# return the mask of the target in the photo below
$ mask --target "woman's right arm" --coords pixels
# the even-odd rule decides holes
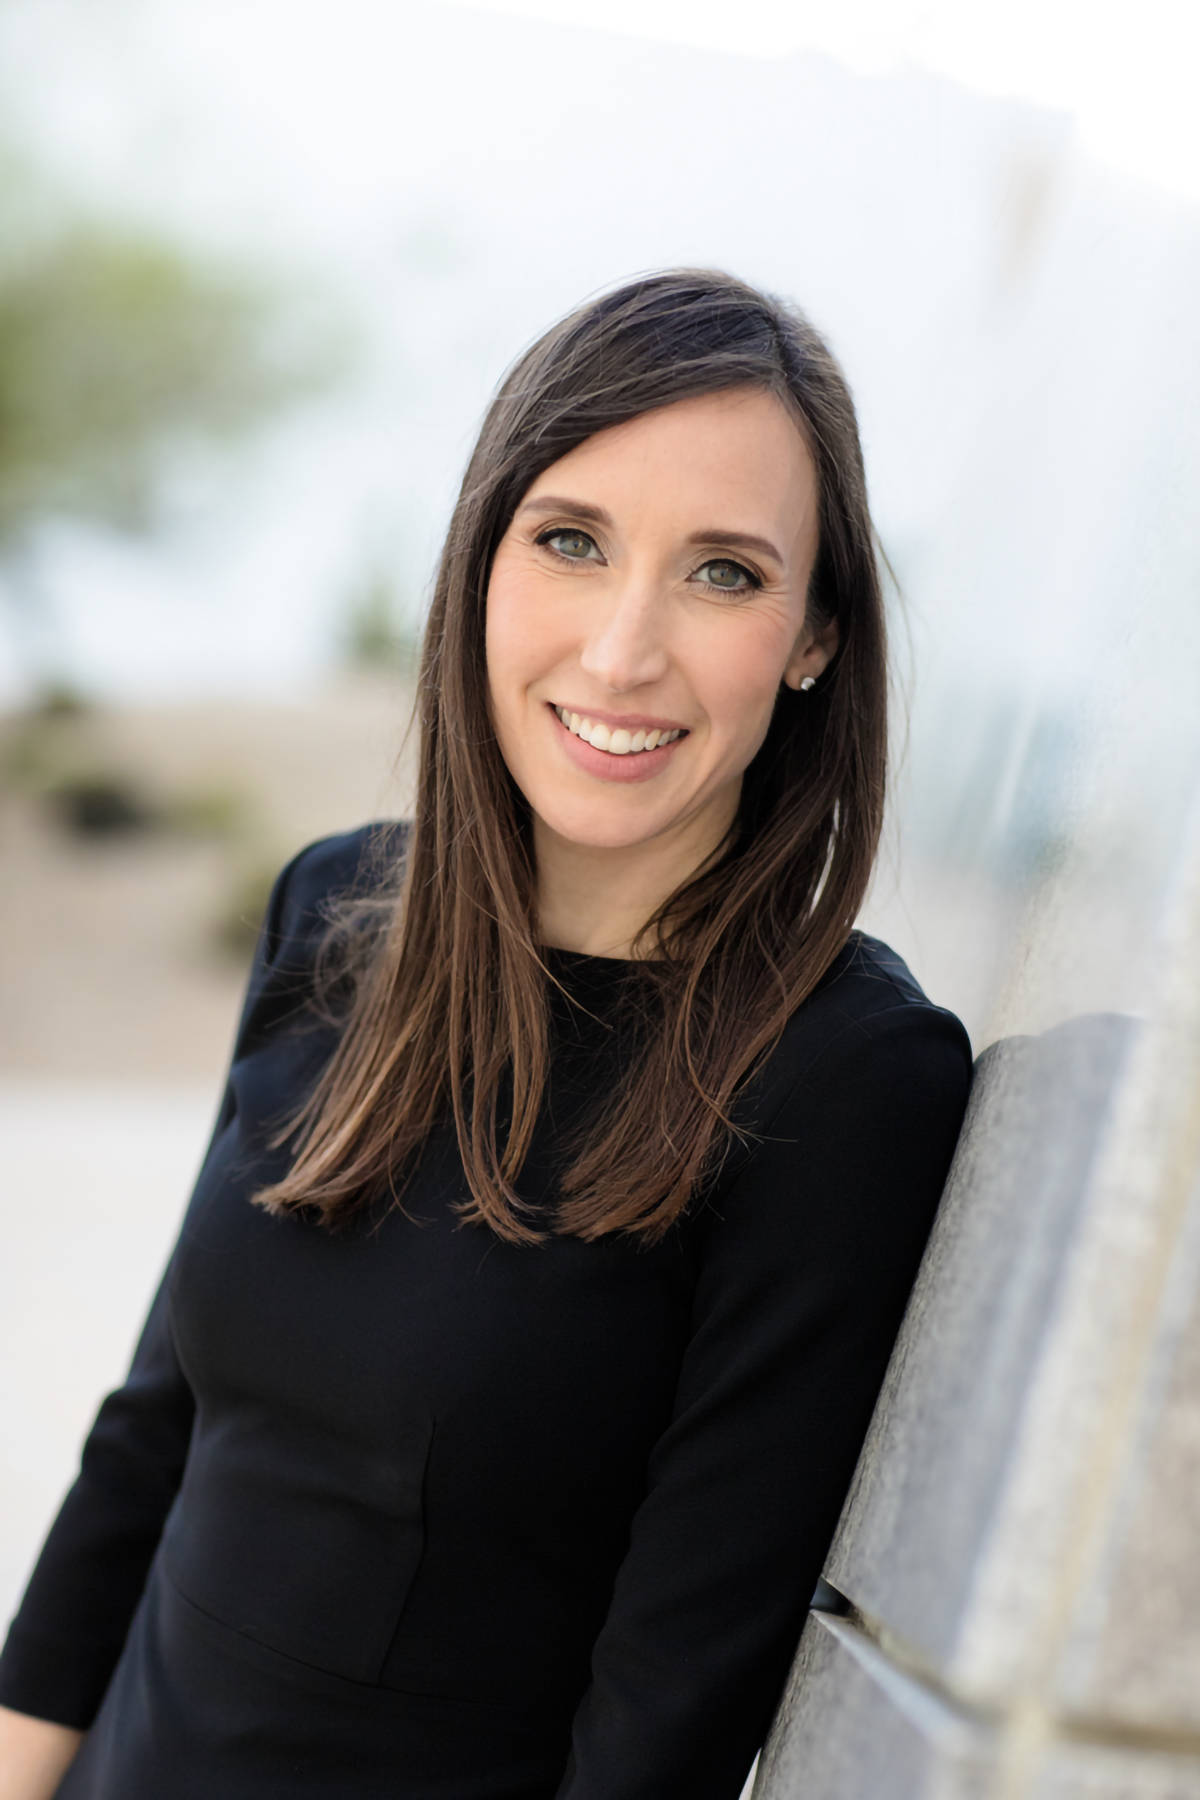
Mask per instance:
[[[147,1315],[124,1383],[104,1397],[85,1440],[77,1475],[52,1522],[0,1652],[0,1800],[39,1800],[53,1793],[97,1711],[122,1648],[186,1462],[195,1410],[195,1399],[176,1353],[168,1309],[173,1250]],[[222,1097],[201,1170],[236,1114],[232,1068],[253,1046],[274,1003],[267,993],[285,930],[284,891],[303,849],[277,875],[258,939]]]
[[[82,1731],[30,1716],[0,1705],[0,1800],[51,1800],[84,1735]]]
[[[104,1398],[85,1439],[78,1472],[49,1529],[0,1653],[0,1705],[32,1718],[83,1731],[91,1724],[119,1655],[185,1466],[195,1409],[194,1396],[176,1355],[169,1317],[170,1259],[158,1286],[124,1382]]]

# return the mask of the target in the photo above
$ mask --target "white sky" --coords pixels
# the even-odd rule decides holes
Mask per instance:
[[[0,8],[0,92],[10,131],[73,191],[117,212],[145,214],[173,236],[277,262],[290,286],[337,287],[370,338],[371,364],[358,389],[205,472],[167,471],[182,496],[176,525],[147,544],[65,526],[48,547],[42,581],[80,666],[113,692],[319,680],[332,621],[371,539],[419,606],[469,445],[493,383],[520,348],[583,295],[643,269],[679,262],[717,263],[800,299],[843,359],[858,401],[876,515],[928,627],[925,669],[946,644],[1023,682],[1028,666],[1076,665],[1080,625],[1161,557],[1166,590],[1182,593],[1183,516],[1150,468],[1190,468],[1192,379],[1180,367],[1197,280],[1191,71],[1181,11],[1151,0],[1134,11],[1016,0],[999,11],[968,5],[678,5],[675,0],[339,1],[338,6],[265,0],[44,0]],[[1170,528],[1154,534],[1119,502],[1135,483]],[[0,696],[19,679],[0,642]]]
[[[595,27],[651,39],[670,40],[747,56],[774,57],[806,49],[821,49],[861,73],[884,75],[920,69],[943,74],[989,95],[1033,101],[1072,114],[1082,147],[1100,159],[1179,194],[1200,199],[1200,108],[1196,101],[1197,59],[1200,54],[1200,6],[1170,0],[1005,0],[985,6],[969,0],[778,0],[679,0],[473,0],[479,10]]]

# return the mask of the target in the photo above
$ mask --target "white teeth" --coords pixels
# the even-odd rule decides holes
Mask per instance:
[[[610,728],[603,723],[555,706],[556,714],[572,733],[597,748],[615,755],[625,755],[664,746],[684,734],[680,731],[638,728],[632,732],[622,727]]]

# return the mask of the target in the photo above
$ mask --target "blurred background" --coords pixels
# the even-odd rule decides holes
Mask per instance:
[[[1041,5],[679,5],[675,0],[295,5],[164,0],[8,0],[0,5],[0,1103],[5,1177],[3,1307],[6,1462],[0,1598],[14,1600],[100,1393],[119,1379],[211,1125],[258,916],[272,875],[307,838],[408,809],[412,661],[454,492],[490,393],[513,357],[568,307],[621,279],[675,263],[717,265],[801,302],[842,360],[859,406],[874,514],[895,573],[896,765],[888,840],[862,924],[896,945],[932,996],[962,1014],[976,1046],[1096,1010],[1139,1012],[1200,762],[1197,476],[1200,471],[1200,138],[1178,8]]]

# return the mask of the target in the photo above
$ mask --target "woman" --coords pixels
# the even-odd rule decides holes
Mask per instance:
[[[126,1382],[102,1404],[0,1657],[11,1797],[345,1800],[736,1800],[769,1722],[854,1468],[956,1143],[971,1080],[971,1044],[957,1016],[929,1000],[898,954],[853,926],[872,871],[884,799],[887,679],[883,612],[853,404],[829,349],[799,312],[718,271],[679,269],[632,282],[576,310],[517,360],[487,413],[447,535],[420,668],[420,783],[411,826],[377,824],[307,845],[278,876],[261,932],[216,1129]]]

